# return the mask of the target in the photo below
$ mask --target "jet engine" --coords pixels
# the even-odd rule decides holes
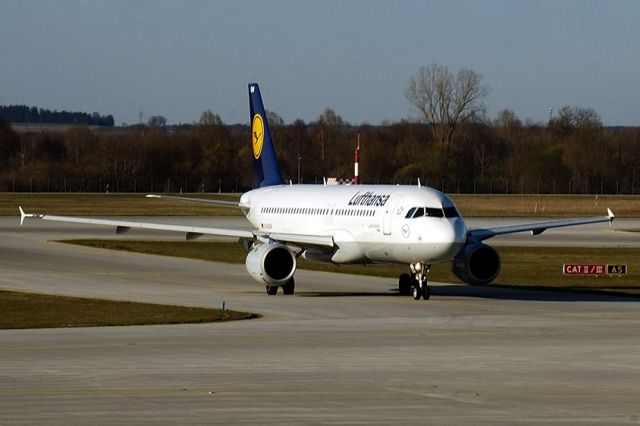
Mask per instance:
[[[466,284],[479,286],[486,285],[492,282],[500,272],[501,264],[500,256],[494,248],[479,242],[474,242],[464,246],[460,252],[456,255],[452,261],[452,272]]]
[[[280,286],[286,283],[293,275],[296,269],[296,259],[294,253],[284,245],[275,243],[257,245],[247,255],[245,264],[248,272],[254,279],[269,286]]]

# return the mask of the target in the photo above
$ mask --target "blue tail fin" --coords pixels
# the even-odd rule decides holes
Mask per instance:
[[[276,185],[280,185],[285,183],[280,173],[277,163],[268,123],[259,88],[258,83],[250,83],[249,88],[252,145],[254,173],[254,184],[258,187],[263,187]]]

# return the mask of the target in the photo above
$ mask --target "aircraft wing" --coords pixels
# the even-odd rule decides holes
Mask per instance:
[[[31,218],[50,221],[99,225],[116,227],[116,234],[122,234],[132,229],[143,229],[169,231],[184,233],[187,240],[192,240],[204,235],[235,237],[246,240],[254,240],[259,239],[265,242],[272,241],[294,245],[302,248],[333,249],[335,245],[331,236],[308,235],[277,233],[271,233],[237,229],[231,229],[184,225],[167,224],[108,219],[50,215],[44,214],[33,214],[25,213],[23,209],[19,206],[20,216],[20,225],[22,226],[26,218]]]
[[[567,219],[519,225],[514,225],[490,228],[484,228],[472,229],[467,232],[467,238],[481,241],[499,235],[529,231],[533,235],[538,235],[550,228],[556,228],[603,222],[608,222],[612,223],[615,217],[612,211],[608,209],[608,216],[601,216]]]
[[[145,198],[171,199],[174,200],[191,202],[202,203],[220,206],[229,207],[238,207],[240,202],[228,200],[222,200],[199,198],[171,196],[163,195],[148,194]]]

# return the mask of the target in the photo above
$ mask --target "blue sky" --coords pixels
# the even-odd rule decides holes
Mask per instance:
[[[350,123],[379,123],[417,116],[403,94],[408,80],[421,66],[436,63],[457,71],[461,66],[477,71],[491,90],[486,100],[490,118],[503,108],[510,108],[523,120],[546,121],[550,109],[572,104],[595,109],[607,125],[640,125],[640,1],[313,1],[176,1],[149,0],[72,1],[0,0],[0,104],[24,104],[59,110],[75,110],[114,115],[117,123],[136,123],[141,109],[146,117],[163,114],[171,124],[196,122],[202,111],[210,109],[228,123],[248,123],[247,82],[259,81],[267,108],[280,114],[288,123],[296,119],[315,120],[328,105]]]

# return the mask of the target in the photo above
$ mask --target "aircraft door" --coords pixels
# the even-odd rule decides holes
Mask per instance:
[[[384,235],[391,235],[392,231],[392,218],[397,215],[397,209],[402,195],[393,194],[385,206],[385,210],[383,218],[383,231]]]

